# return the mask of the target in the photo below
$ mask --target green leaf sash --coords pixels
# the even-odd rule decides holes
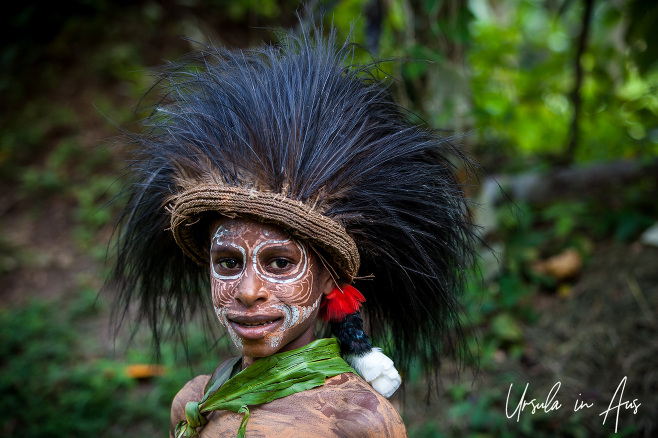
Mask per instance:
[[[356,373],[341,357],[338,341],[334,338],[316,340],[298,349],[282,352],[256,361],[233,377],[229,378],[232,368],[240,358],[236,358],[217,371],[212,377],[201,402],[188,402],[185,409],[186,419],[177,424],[175,434],[176,438],[191,438],[198,437],[197,428],[209,423],[204,414],[216,410],[227,410],[245,415],[236,434],[238,438],[244,438],[249,415],[248,405],[257,405],[323,385],[326,378],[349,372]]]

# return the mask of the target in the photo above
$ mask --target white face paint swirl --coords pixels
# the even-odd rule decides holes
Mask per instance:
[[[216,231],[210,243],[214,242],[218,245],[222,245],[223,243],[240,251],[242,255],[242,266],[244,266],[246,262],[246,252],[244,248],[240,246],[230,242],[224,243],[223,240],[224,237],[231,234],[225,227],[219,226]],[[216,272],[215,265],[214,263],[211,263],[212,273],[215,278],[222,280],[233,280],[239,278],[243,272],[239,272],[233,275],[228,276],[222,275]]]
[[[294,306],[279,304],[272,306],[285,314],[282,328],[280,332],[272,334],[269,340],[270,346],[274,348],[278,347],[284,332],[290,328],[295,326],[301,324],[309,318],[318,307],[321,301],[322,296],[320,296],[312,306]]]
[[[220,308],[214,307],[217,316],[221,324],[225,327],[235,346],[240,350],[242,350],[243,346],[242,340],[238,336],[230,325],[226,316],[226,308]]]
[[[228,276],[222,275],[216,272],[215,265],[214,263],[211,263],[212,273],[214,277],[220,280],[234,280],[240,278],[244,271],[243,270],[233,275]],[[242,256],[242,267],[246,262],[246,253],[245,249],[240,246],[230,243],[227,244],[227,245],[235,248],[241,252]]]
[[[259,243],[254,249],[252,255],[252,263],[254,270],[259,277],[268,282],[279,284],[289,284],[297,281],[307,272],[307,256],[305,246],[296,241],[293,242],[299,249],[301,253],[301,259],[297,266],[296,270],[278,278],[264,273],[260,266],[258,259],[260,249],[264,247],[279,244],[286,244],[292,240],[289,238],[284,240],[269,240]]]

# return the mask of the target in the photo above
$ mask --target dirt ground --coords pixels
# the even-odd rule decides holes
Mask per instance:
[[[468,368],[457,380],[462,382],[474,406],[481,399],[500,415],[508,413],[508,431],[515,437],[519,427],[514,412],[521,395],[513,392],[508,400],[484,401],[489,391],[506,394],[512,382],[520,392],[528,383],[526,403],[535,398],[539,404],[549,399],[560,402],[561,408],[542,415],[538,408],[539,426],[534,426],[552,436],[572,436],[577,430],[569,424],[576,420],[582,422],[586,436],[609,436],[614,432],[617,421],[621,433],[631,427],[638,428],[630,436],[654,437],[658,426],[654,415],[658,410],[658,402],[655,396],[658,390],[658,271],[658,248],[635,243],[628,245],[606,242],[598,244],[568,296],[540,294],[533,299],[534,307],[540,316],[536,324],[524,326],[524,351],[520,360],[499,353],[496,366],[479,370],[475,375]],[[444,421],[454,407],[455,399],[444,393],[428,410],[421,402],[426,390],[421,384],[409,389],[406,402],[407,424],[413,427],[434,419],[438,422]],[[458,436],[471,432],[463,425],[453,422],[457,427],[451,431]],[[617,409],[611,410],[604,424],[603,412],[622,404],[616,421]],[[529,407],[523,410],[522,417],[532,417]],[[446,372],[446,382],[454,378],[454,373]],[[559,381],[554,398],[548,396]],[[633,401],[640,406],[634,414]],[[576,404],[582,408],[575,411]]]

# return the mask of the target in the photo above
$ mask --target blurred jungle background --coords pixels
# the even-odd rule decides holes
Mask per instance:
[[[200,321],[191,326],[186,352],[165,341],[159,362],[153,358],[147,331],[137,330],[132,343],[130,325],[114,339],[108,323],[112,291],[97,296],[109,269],[105,257],[118,208],[109,202],[121,189],[122,148],[112,146],[119,127],[135,131],[145,114],[133,112],[137,102],[151,84],[150,69],[196,48],[181,36],[240,48],[276,40],[272,28],[299,28],[296,9],[304,22],[333,22],[345,39],[354,25],[354,39],[378,58],[398,60],[381,64],[379,74],[394,78],[391,87],[397,98],[435,127],[468,134],[462,144],[482,165],[479,179],[463,174],[470,194],[480,205],[472,211],[492,252],[485,249],[464,299],[467,341],[480,366],[469,360],[459,375],[457,365],[446,360],[442,391],[429,409],[424,404],[426,381],[419,369],[406,376],[406,393],[394,397],[412,437],[457,436],[615,436],[616,409],[602,419],[624,375],[627,384],[613,405],[638,398],[639,411],[619,409],[617,436],[657,436],[658,352],[658,6],[652,0],[347,0],[311,1],[304,10],[296,0],[73,0],[12,2],[2,9],[3,36],[0,62],[0,437],[167,437],[170,402],[177,391],[193,375],[210,372],[227,353],[223,343],[212,349],[205,342]],[[526,401],[545,402],[555,382],[562,382],[555,399],[563,406],[559,410],[513,413],[527,382]],[[573,411],[577,399],[594,407]]]

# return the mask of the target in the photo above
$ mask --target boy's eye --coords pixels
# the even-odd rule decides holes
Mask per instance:
[[[269,267],[275,269],[283,269],[289,266],[290,262],[289,261],[285,259],[280,258],[274,260],[270,263]]]
[[[238,268],[240,266],[240,262],[236,259],[232,259],[230,258],[228,259],[223,259],[218,262],[219,263],[217,264],[223,268],[231,270],[234,269]]]

